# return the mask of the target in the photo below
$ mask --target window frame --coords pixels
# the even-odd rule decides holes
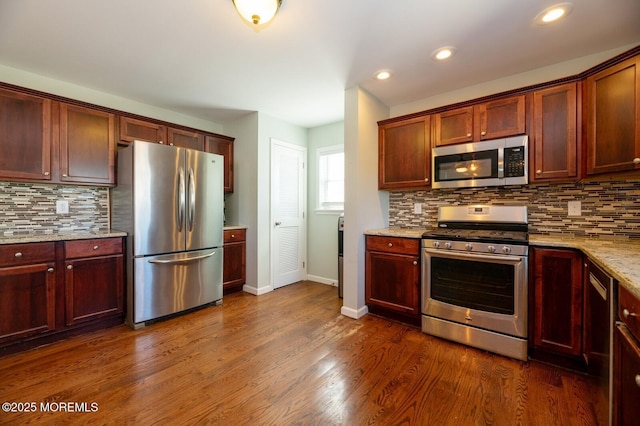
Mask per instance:
[[[321,158],[325,156],[336,154],[344,154],[344,145],[332,145],[330,146],[320,147],[316,149],[316,205],[315,211],[318,213],[333,214],[344,212],[344,198],[342,203],[336,203],[332,205],[324,206],[321,200],[321,193],[323,193],[322,187],[326,181],[321,180]],[[344,171],[343,173],[343,189],[344,187]],[[344,169],[344,162],[343,167]]]

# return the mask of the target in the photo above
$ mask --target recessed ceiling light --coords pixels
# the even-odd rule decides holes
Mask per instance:
[[[381,70],[377,72],[376,71],[375,77],[376,79],[381,80],[385,80],[391,77],[391,71],[387,70]]]
[[[431,55],[434,60],[441,61],[448,59],[454,55],[455,53],[455,48],[451,46],[446,46],[448,47],[443,47],[436,50]]]
[[[547,8],[541,12],[536,16],[535,21],[539,24],[546,24],[554,22],[568,15],[572,11],[573,7],[573,3],[560,3]]]

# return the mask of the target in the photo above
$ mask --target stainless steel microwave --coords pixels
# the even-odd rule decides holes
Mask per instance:
[[[528,184],[528,157],[527,152],[528,138],[527,134],[514,137],[486,141],[437,147],[432,149],[432,188],[455,188]]]

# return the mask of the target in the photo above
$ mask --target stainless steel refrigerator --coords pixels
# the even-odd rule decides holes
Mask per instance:
[[[188,149],[140,141],[136,141],[118,152],[117,173],[117,187],[112,190],[112,228],[127,232],[127,323],[134,328],[141,328],[145,322],[222,300],[223,230],[223,156]]]

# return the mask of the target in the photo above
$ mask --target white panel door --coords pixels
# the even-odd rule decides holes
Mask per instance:
[[[305,279],[306,275],[305,261],[306,253],[306,234],[305,219],[306,193],[306,148],[271,139],[271,220],[272,261],[273,289]]]

